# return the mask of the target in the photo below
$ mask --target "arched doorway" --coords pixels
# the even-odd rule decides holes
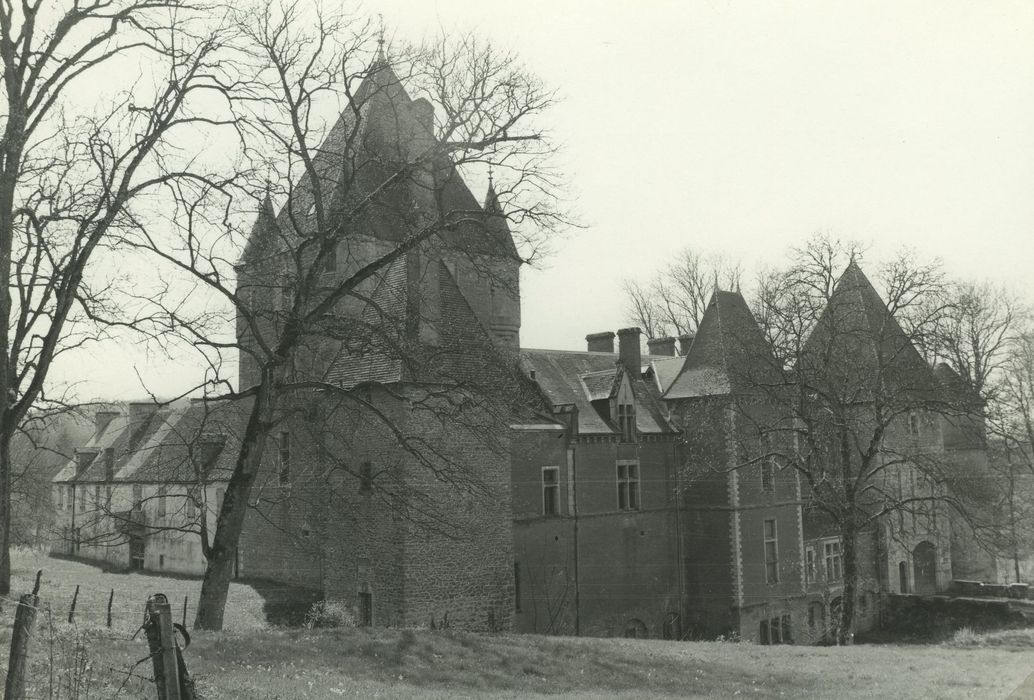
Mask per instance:
[[[935,547],[929,540],[918,543],[913,551],[914,581],[914,588],[917,593],[935,593],[937,588],[936,573],[936,560]]]
[[[638,619],[631,619],[626,623],[624,631],[624,637],[636,639],[644,639],[648,638],[648,633],[647,628],[644,622]]]

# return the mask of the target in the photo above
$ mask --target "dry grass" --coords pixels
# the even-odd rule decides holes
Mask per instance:
[[[561,696],[568,697],[638,697],[983,698],[1007,697],[1034,669],[1034,630],[1004,632],[993,635],[963,635],[944,645],[825,647],[762,647],[746,644],[680,643],[646,640],[563,638],[522,635],[479,635],[445,631],[349,628],[316,630],[266,628],[261,622],[263,602],[258,592],[237,585],[231,593],[227,632],[198,634],[184,655],[206,698],[273,698],[410,697],[424,698]],[[44,622],[33,652],[36,697],[49,697],[52,667],[60,697],[73,697],[66,679],[78,678],[89,689],[81,698],[151,697],[148,663],[135,668],[141,678],[127,677],[126,671],[147,653],[142,639],[129,640],[148,592],[188,590],[193,599],[198,582],[149,576],[106,574],[74,562],[42,560],[49,572],[44,585],[67,614],[67,601],[76,582],[82,584],[81,600],[104,601],[115,580],[127,600],[125,624],[115,631],[102,628],[86,614],[77,627],[69,627],[57,613],[52,620],[58,653],[49,665],[49,630]],[[0,632],[0,649],[7,649],[9,620]],[[30,569],[19,571],[18,586],[29,579]]]
[[[960,648],[999,648],[1020,651],[1034,651],[1034,629],[1016,629],[977,633],[966,627],[957,631],[952,639],[945,643],[946,646]]]

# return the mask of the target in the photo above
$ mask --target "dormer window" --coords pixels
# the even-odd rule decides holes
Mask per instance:
[[[617,421],[621,436],[621,442],[626,443],[630,443],[635,442],[635,433],[636,427],[635,408],[634,404],[628,403],[619,403],[617,406]]]

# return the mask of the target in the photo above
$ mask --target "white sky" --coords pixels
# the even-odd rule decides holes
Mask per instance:
[[[564,100],[549,119],[565,149],[563,161],[571,178],[577,213],[588,227],[559,241],[546,270],[531,270],[523,277],[523,346],[582,349],[584,334],[627,326],[619,281],[625,276],[646,276],[683,246],[741,256],[747,266],[774,260],[818,230],[871,244],[874,257],[911,245],[924,257],[941,257],[951,273],[1026,284],[1034,253],[1034,2],[694,2],[426,1],[382,0],[368,3],[400,37],[417,38],[430,27],[467,28],[516,51],[545,82],[559,89]]]
[[[546,84],[559,90],[563,100],[547,120],[564,148],[561,165],[570,177],[575,215],[587,226],[554,243],[555,255],[524,275],[522,346],[583,349],[585,334],[628,326],[620,284],[624,277],[645,277],[684,246],[739,255],[747,266],[775,262],[817,230],[870,243],[875,257],[909,245],[926,258],[940,257],[954,275],[1004,280],[1028,292],[1034,248],[1034,3],[1002,0],[979,2],[781,2],[493,0],[366,0],[368,13],[382,13],[390,35],[412,42],[439,28],[469,30],[517,53]],[[172,392],[185,383],[165,359],[140,357],[136,366],[158,392]],[[94,392],[106,396],[141,395],[131,367],[121,367]]]

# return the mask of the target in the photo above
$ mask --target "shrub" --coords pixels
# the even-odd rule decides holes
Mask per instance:
[[[352,610],[342,603],[324,600],[319,600],[311,605],[304,618],[304,627],[308,629],[321,628],[355,627],[356,623]]]
[[[952,637],[951,644],[955,646],[965,647],[970,646],[980,646],[983,639],[968,626],[957,630]]]

